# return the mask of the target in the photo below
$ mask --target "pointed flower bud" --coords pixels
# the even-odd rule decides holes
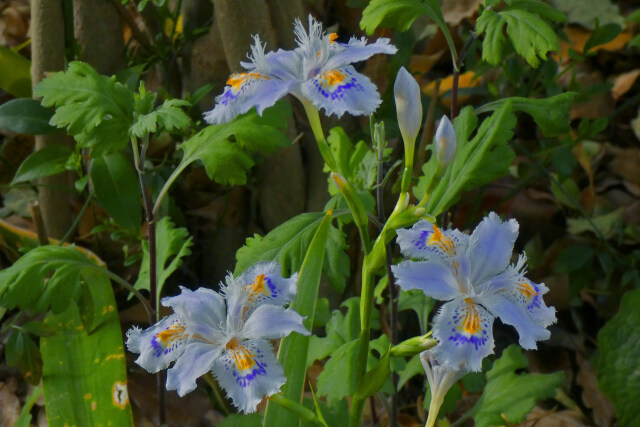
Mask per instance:
[[[405,144],[405,151],[407,151],[407,146],[411,147],[409,151],[413,154],[413,147],[421,126],[422,116],[422,109],[419,86],[417,82],[405,68],[401,67],[397,75],[394,86],[394,93],[399,127]]]
[[[444,167],[451,163],[451,162],[455,156],[456,150],[456,138],[455,131],[450,121],[447,116],[443,116],[440,122],[435,135],[435,155],[441,167]]]

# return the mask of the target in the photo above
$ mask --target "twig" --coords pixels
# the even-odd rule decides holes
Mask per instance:
[[[39,245],[48,245],[49,243],[48,235],[39,204],[37,200],[29,200],[29,209],[33,220],[36,226],[37,234]]]
[[[458,97],[459,75],[464,59],[464,58],[476,36],[474,32],[471,32],[470,36],[467,39],[457,59],[456,63],[453,64],[453,79],[451,93],[451,120],[455,119],[458,113]]]

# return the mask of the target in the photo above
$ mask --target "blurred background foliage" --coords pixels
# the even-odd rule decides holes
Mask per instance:
[[[460,76],[459,104],[478,106],[507,97],[544,98],[570,91],[578,95],[541,102],[534,115],[519,115],[512,147],[516,154],[508,175],[467,193],[442,218],[446,225],[468,230],[489,210],[519,220],[521,231],[516,250],[528,253],[530,277],[549,286],[548,304],[557,307],[559,321],[538,353],[513,354],[515,370],[528,366],[531,372],[565,371],[564,383],[526,417],[529,425],[640,425],[637,415],[629,415],[639,396],[620,392],[626,373],[637,375],[640,322],[633,310],[640,286],[640,44],[638,3],[631,0],[552,0],[548,3],[563,12],[567,19],[553,19],[553,29],[559,37],[559,49],[534,69],[506,43],[497,61],[481,55],[482,36],[471,40]],[[140,212],[139,194],[132,189],[116,204],[111,190],[136,185],[109,181],[98,167],[128,169],[120,173],[134,175],[129,163],[114,159],[108,164],[87,167],[87,155],[71,156],[71,139],[47,124],[53,112],[30,100],[32,84],[42,79],[42,72],[60,70],[71,60],[81,60],[135,90],[140,80],[163,99],[181,98],[190,102],[191,129],[153,134],[147,154],[147,178],[152,192],[157,193],[180,161],[177,144],[204,127],[201,114],[212,107],[230,72],[237,71],[251,44],[251,34],[260,34],[268,49],[293,48],[292,21],[311,12],[344,42],[352,35],[365,35],[362,17],[367,0],[129,0],[2,0],[0,6],[0,265],[4,268],[14,263],[25,248],[37,245],[37,226],[29,201],[38,200],[50,236],[90,249],[115,273],[134,283],[144,252],[132,212]],[[293,116],[287,119],[286,135],[295,143],[270,155],[257,156],[244,185],[223,185],[210,180],[203,166],[190,165],[162,206],[178,227],[185,227],[193,237],[190,255],[165,284],[165,294],[176,293],[178,284],[191,283],[215,288],[236,262],[235,254],[255,232],[263,235],[301,212],[321,212],[327,203],[336,203],[327,191],[327,176],[304,114],[293,102]],[[389,167],[402,157],[402,144],[395,122],[392,83],[399,66],[406,66],[421,84],[426,115],[421,147],[432,140],[435,119],[449,112],[452,83],[451,62],[446,41],[434,21],[421,16],[403,31],[380,25],[371,37],[389,36],[400,51],[394,57],[377,56],[359,66],[378,86],[385,102],[375,117],[385,122],[390,149]],[[330,337],[331,325],[346,323],[351,311],[333,312],[343,300],[358,294],[358,234],[353,224],[340,224],[346,236],[346,256],[336,261],[341,270],[323,282],[316,326]],[[6,425],[14,425],[24,407],[34,415],[32,424],[45,425],[39,390],[21,379],[16,356],[0,362],[0,409]],[[215,425],[225,418],[227,408],[213,405],[205,393],[193,393],[180,400],[169,392],[168,414],[174,425]],[[411,360],[401,367],[401,425],[418,426],[424,419],[421,367]],[[459,50],[475,29],[481,0],[450,0],[442,3],[444,19]],[[142,374],[128,355],[129,390],[137,426],[154,418],[153,376]],[[467,377],[451,393],[443,412],[453,421],[474,408],[486,379]],[[420,334],[433,303],[408,294],[401,297],[401,339]],[[322,376],[325,352],[318,348],[307,374],[315,390],[327,396],[327,404],[339,413],[341,403],[332,402],[331,371]],[[351,138],[351,144],[370,139],[367,118],[323,118],[326,131],[339,124]],[[121,291],[115,293],[122,327],[146,321],[143,308]],[[542,126],[553,108],[544,102],[560,103],[570,122],[570,130]],[[496,331],[497,348],[501,350],[515,340],[513,330],[500,327]],[[47,148],[50,170],[43,171],[37,158],[29,157],[35,148]],[[28,355],[39,333],[24,334],[21,354]],[[367,413],[368,420],[384,420],[385,406],[378,401],[377,413]],[[384,305],[377,329],[389,330]],[[0,346],[6,347],[11,331],[3,327]],[[333,139],[347,138],[341,130],[333,130]],[[36,358],[23,371],[38,369]],[[623,351],[636,359],[617,357]],[[423,149],[418,162],[426,161]],[[223,425],[234,425],[233,416]]]

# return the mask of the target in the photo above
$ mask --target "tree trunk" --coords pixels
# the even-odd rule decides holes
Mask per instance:
[[[302,0],[268,0],[271,13],[271,19],[276,30],[279,41],[279,47],[286,49],[292,49],[296,47],[295,38],[293,31],[294,18],[298,18],[306,25],[307,20],[306,13]]]
[[[61,0],[31,0],[32,65],[31,70],[32,81],[33,87],[44,78],[46,72],[50,72],[63,70],[65,63],[64,48],[64,30],[63,7]],[[39,201],[47,232],[50,237],[61,238],[71,226],[72,221],[70,205],[70,197],[72,193],[67,172],[39,179]],[[72,144],[71,140],[62,134],[36,135],[36,150],[55,144]]]
[[[75,36],[80,46],[80,59],[92,65],[100,74],[113,75],[124,66],[124,43],[121,19],[116,7],[111,0],[73,0]]]

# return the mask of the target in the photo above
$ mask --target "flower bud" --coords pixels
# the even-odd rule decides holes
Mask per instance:
[[[411,147],[409,151],[413,154],[413,146],[421,126],[422,116],[422,109],[419,86],[417,82],[405,68],[401,67],[397,75],[394,86],[394,93],[397,113],[398,123],[405,145],[405,150],[407,150],[407,145]]]
[[[435,155],[441,167],[444,167],[451,163],[455,156],[456,150],[456,138],[455,131],[450,121],[447,116],[443,116],[438,126],[435,136]]]

